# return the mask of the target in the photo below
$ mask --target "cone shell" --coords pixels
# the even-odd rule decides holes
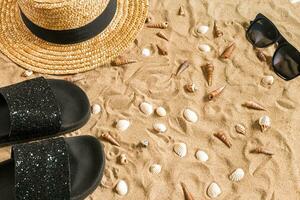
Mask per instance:
[[[217,25],[217,24],[216,20],[214,23],[214,36],[217,38],[223,36],[223,32],[221,31]]]
[[[198,160],[202,162],[204,162],[208,161],[209,157],[207,153],[205,151],[199,150],[195,153],[197,154],[195,155]]]
[[[156,109],[156,114],[161,117],[165,117],[167,114],[167,112],[165,108],[161,106],[157,108]]]
[[[151,104],[147,102],[142,102],[139,107],[142,112],[147,116],[151,115],[153,112],[153,108],[152,104]]]
[[[159,174],[160,173],[162,168],[161,165],[157,164],[154,164],[150,166],[149,171],[153,174]]]
[[[130,60],[125,58],[126,57],[120,56],[118,57],[113,61],[112,62],[111,64],[114,66],[119,66],[129,64],[135,63],[138,61],[134,60]]]
[[[176,73],[176,77],[177,76],[179,75],[186,70],[190,65],[188,61],[187,60],[183,62],[179,67]]]
[[[214,69],[214,66],[210,63],[206,64],[208,65],[203,66],[207,81],[209,86],[213,85],[212,84],[212,81]]]
[[[236,126],[235,124],[235,129],[237,133],[244,135],[246,134],[246,127],[242,124],[237,124]]]
[[[250,151],[250,153],[258,154],[262,154],[270,156],[274,155],[273,154],[272,152],[268,150],[261,147],[258,147]]]
[[[161,123],[154,123],[153,125],[153,129],[159,133],[165,133],[167,130],[167,128],[165,124]]]
[[[207,195],[211,198],[217,198],[222,192],[220,187],[217,183],[213,182],[209,185],[209,186],[207,190]]]
[[[251,109],[260,110],[264,110],[265,111],[266,110],[265,107],[264,107],[258,103],[253,101],[248,101],[244,103],[243,106]]]
[[[187,145],[184,143],[178,143],[174,145],[173,149],[174,151],[178,156],[182,158],[186,156],[187,152]]]
[[[221,56],[221,58],[226,59],[230,58],[232,56],[234,49],[235,51],[236,45],[235,43],[231,43],[224,51]]]
[[[242,180],[244,177],[245,173],[243,169],[242,168],[238,168],[233,172],[232,173],[229,177],[230,180],[234,182],[238,182]]]
[[[265,55],[262,50],[258,49],[256,49],[256,54],[258,58],[261,62],[267,62],[267,59]]]
[[[188,108],[183,111],[183,115],[186,120],[190,122],[195,123],[198,121],[198,116],[196,112]]]
[[[157,36],[167,41],[169,41],[168,37],[161,31],[157,33]]]
[[[122,154],[119,156],[119,160],[120,164],[124,165],[128,163],[128,162],[126,154]]]
[[[122,119],[123,120],[118,120],[116,124],[116,128],[120,131],[126,131],[129,127],[130,126],[130,122],[128,120]]]
[[[168,55],[168,54],[167,50],[162,47],[158,45],[156,45],[158,50],[159,54],[164,56],[167,55]]]
[[[187,91],[191,93],[195,93],[198,89],[194,83],[192,83],[185,85],[186,92]]]
[[[231,148],[232,146],[231,142],[229,140],[226,136],[224,132],[217,132],[219,133],[215,133],[214,136],[224,143],[228,148]]]
[[[259,124],[261,128],[261,131],[264,132],[271,127],[271,121],[270,117],[266,116],[262,116],[259,120]]]
[[[206,52],[207,53],[211,51],[211,47],[209,45],[205,44],[200,44],[198,48],[203,52]]]
[[[221,87],[215,90],[208,94],[208,100],[211,101],[213,100],[221,94],[224,90],[226,86],[222,86],[224,87]]]
[[[115,189],[118,194],[122,196],[125,196],[128,192],[128,187],[127,183],[123,180],[119,180],[117,184]]]
[[[185,200],[195,200],[195,198],[193,196],[189,191],[186,185],[182,182],[181,181],[181,185],[184,193]]]
[[[120,145],[114,137],[112,137],[110,133],[106,132],[107,133],[103,133],[102,132],[101,137],[112,144],[116,146],[119,146],[120,148]]]
[[[168,22],[163,22],[163,23],[149,24],[148,23],[147,27],[152,28],[166,29],[168,26]]]
[[[182,16],[186,16],[185,15],[184,7],[182,6],[180,6],[178,13],[178,15]]]
[[[101,106],[98,104],[93,104],[92,107],[92,114],[97,114],[101,112]]]

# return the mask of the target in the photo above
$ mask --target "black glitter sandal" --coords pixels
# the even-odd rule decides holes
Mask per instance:
[[[86,95],[79,87],[72,83],[64,80],[45,79],[41,77],[2,88],[0,88],[0,146],[28,141],[36,139],[40,139],[62,134],[76,130],[83,126],[90,119],[90,106],[89,101]]]
[[[12,147],[12,159],[0,163],[0,198],[6,200],[82,200],[95,190],[99,184],[103,175],[103,171],[105,166],[105,156],[102,145],[96,138],[89,136],[77,136],[79,137],[51,139],[33,143],[19,144]]]

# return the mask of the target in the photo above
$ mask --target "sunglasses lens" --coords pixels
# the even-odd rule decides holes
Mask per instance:
[[[291,45],[285,45],[278,49],[273,59],[273,65],[275,72],[283,78],[287,80],[290,80],[298,76],[300,72],[300,53]]]
[[[254,46],[261,48],[270,45],[275,42],[278,37],[279,34],[275,26],[267,20],[265,19],[260,19],[256,21],[255,21],[250,28],[247,33],[248,38],[249,38]]]

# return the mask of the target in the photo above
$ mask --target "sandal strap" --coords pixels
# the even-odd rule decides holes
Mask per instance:
[[[69,156],[64,138],[55,139],[45,140],[40,142],[16,145],[12,149],[12,157],[15,163],[15,187],[16,199],[21,200],[70,200],[70,173]]]
[[[9,109],[10,115],[10,123],[11,129],[9,137],[26,138],[30,138],[32,135],[37,136],[44,136],[56,133],[60,130],[61,124],[61,113],[60,108],[56,99],[55,95],[52,90],[47,81],[42,77],[33,79],[9,86],[0,89],[0,93],[5,99]]]

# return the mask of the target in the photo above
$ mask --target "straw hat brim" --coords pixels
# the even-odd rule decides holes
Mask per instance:
[[[61,45],[47,42],[33,35],[28,28],[24,25],[20,16],[17,0],[0,0],[0,50],[13,61],[22,67],[36,72],[50,74],[74,74],[90,70],[108,63],[119,55],[133,42],[137,35],[144,25],[148,10],[148,0],[118,0],[118,5],[116,14],[113,20],[107,28],[101,33],[95,37],[87,41],[76,44],[68,45]]]

